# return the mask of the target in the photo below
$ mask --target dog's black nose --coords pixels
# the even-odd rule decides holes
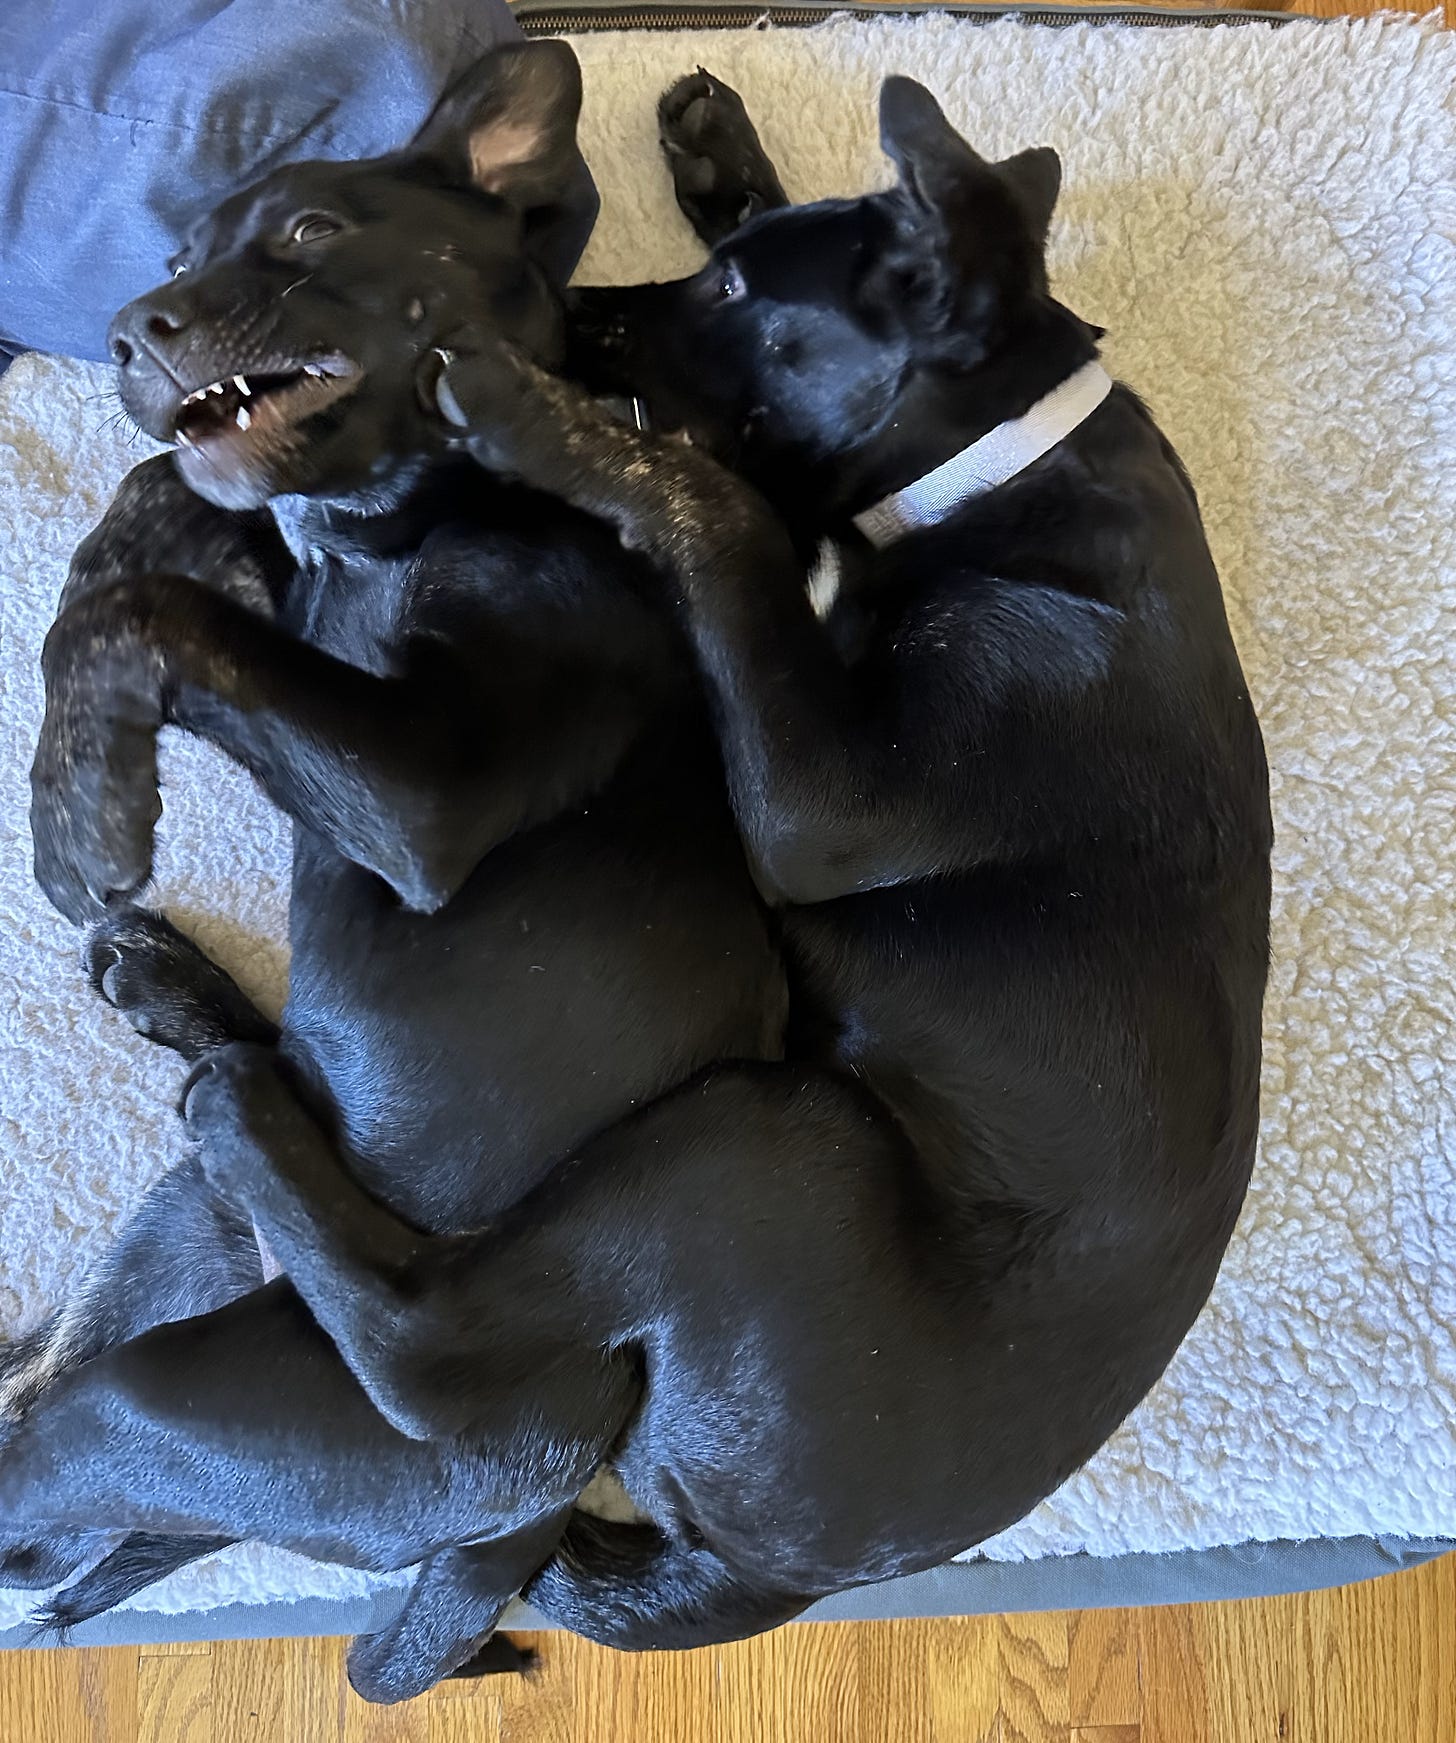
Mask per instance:
[[[124,369],[129,365],[138,352],[163,347],[186,329],[191,319],[191,312],[180,296],[170,292],[153,292],[128,304],[115,318],[108,333],[108,347],[115,362]]]

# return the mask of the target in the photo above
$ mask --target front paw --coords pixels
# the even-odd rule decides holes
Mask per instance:
[[[47,707],[31,772],[31,817],[35,877],[54,906],[76,924],[94,921],[112,899],[133,895],[150,878],[154,829],[161,812],[155,740],[161,719],[160,663],[148,653],[129,589],[114,586],[97,592],[64,612],[49,633],[42,655]]]
[[[624,432],[581,389],[537,365],[516,348],[503,344],[466,342],[437,352],[439,368],[429,388],[440,416],[479,464],[495,473],[559,495],[570,496],[573,482],[598,459],[597,448],[620,446]]]
[[[278,1032],[245,996],[231,977],[163,916],[128,904],[114,904],[87,940],[83,960],[93,990],[124,1017],[138,1033],[195,1061],[236,1039],[272,1044]]]
[[[659,138],[671,172],[678,204],[702,240],[714,245],[758,213],[787,204],[787,197],[738,93],[701,67],[665,91],[658,104]]]
[[[161,812],[154,729],[92,718],[60,725],[48,716],[31,773],[32,799],[30,815],[36,880],[52,904],[74,924],[94,922],[112,900],[135,895],[151,877],[154,829]]]

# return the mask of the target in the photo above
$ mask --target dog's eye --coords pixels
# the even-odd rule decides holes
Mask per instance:
[[[717,287],[717,293],[719,300],[724,302],[737,300],[746,294],[747,287],[739,268],[731,263],[727,263],[721,269]]]
[[[338,232],[340,225],[330,218],[316,214],[310,214],[300,219],[295,225],[291,234],[291,241],[296,244],[305,245],[318,242]]]

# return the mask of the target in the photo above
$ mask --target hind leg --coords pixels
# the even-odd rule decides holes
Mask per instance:
[[[97,1355],[159,1325],[207,1312],[259,1286],[263,1275],[252,1225],[213,1191],[194,1157],[158,1180],[114,1246],[90,1271],[77,1295],[35,1331],[0,1349],[0,1458],[20,1423],[53,1384]],[[42,1538],[0,1538],[0,1584],[36,1589],[55,1585],[111,1546],[114,1530]],[[111,1524],[98,1514],[97,1525]]]
[[[159,1178],[110,1250],[89,1270],[78,1293],[43,1325],[0,1349],[0,1443],[7,1427],[22,1418],[42,1392],[62,1374],[155,1326],[210,1311],[262,1282],[261,1262],[250,1222],[213,1190],[195,1156]]]
[[[168,1173],[153,1186],[113,1247],[90,1269],[77,1296],[35,1331],[0,1348],[0,1431],[21,1417],[44,1387],[69,1368],[156,1325],[210,1311],[260,1283],[263,1272],[250,1222],[214,1193],[195,1157]],[[126,906],[107,916],[88,938],[86,963],[94,988],[140,1032],[193,1060],[231,1040],[272,1042],[278,1033],[226,974],[160,915]]]
[[[160,1178],[114,1245],[89,1271],[76,1295],[35,1331],[0,1348],[0,1460],[25,1419],[51,1389],[77,1368],[159,1325],[206,1313],[260,1286],[263,1269],[251,1224],[213,1191],[195,1156]],[[0,1584],[35,1589],[52,1587],[112,1548],[120,1524],[97,1512],[91,1528],[46,1537],[0,1532]]]
[[[711,247],[760,212],[791,203],[738,94],[701,67],[669,89],[659,101],[658,112],[661,145],[673,177],[678,204],[702,241]]]
[[[621,1409],[624,1385],[634,1397],[638,1386],[632,1342],[613,1339],[591,1309],[592,1271],[536,1239],[531,1211],[512,1212],[481,1236],[439,1237],[419,1233],[366,1194],[348,1172],[333,1144],[294,1092],[286,1066],[270,1048],[227,1046],[201,1063],[186,1091],[185,1113],[211,1179],[246,1212],[379,1411],[402,1433],[420,1439],[489,1434],[494,1443],[509,1447],[520,1423],[544,1422],[571,1441]],[[480,1324],[475,1294],[483,1271],[508,1307],[497,1327]]]
[[[12,1543],[106,1526],[141,1532],[211,1539],[252,1537],[320,1559],[383,1572],[409,1565],[447,1546],[510,1537],[568,1505],[585,1485],[621,1429],[636,1399],[636,1379],[627,1363],[617,1364],[616,1384],[582,1411],[581,1375],[567,1376],[566,1403],[555,1411],[524,1378],[503,1381],[477,1435],[452,1441],[423,1441],[400,1435],[380,1416],[292,1289],[282,1280],[203,1318],[159,1328],[95,1359],[44,1394],[0,1457],[0,1537]]]
[[[0,1446],[49,1385],[74,1368],[155,1326],[209,1312],[256,1287],[264,1278],[252,1224],[212,1190],[195,1156],[157,1180],[113,1246],[88,1271],[77,1294],[37,1329],[0,1347]],[[126,906],[107,916],[88,938],[85,961],[94,988],[142,1033],[192,1059],[230,1039],[269,1040],[277,1033],[226,974],[160,915]],[[0,1544],[0,1584],[33,1588],[51,1587],[108,1548],[115,1532],[86,1532]],[[106,1559],[135,1569],[140,1563],[129,1541]]]

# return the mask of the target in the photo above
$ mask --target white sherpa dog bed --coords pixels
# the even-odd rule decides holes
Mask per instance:
[[[1155,1393],[1083,1472],[984,1553],[999,1562],[1305,1540],[1456,1537],[1456,545],[1456,139],[1456,38],[1406,20],[1197,29],[979,27],[934,17],[832,23],[809,31],[593,35],[578,42],[587,80],[583,140],[605,203],[582,276],[602,281],[680,274],[699,258],[656,157],[653,101],[670,78],[702,61],[742,90],[794,197],[858,191],[887,177],[875,140],[875,89],[890,71],[919,77],[988,155],[1051,142],[1065,158],[1065,191],[1051,239],[1054,283],[1079,314],[1106,326],[1109,367],[1145,394],[1195,478],[1270,753],[1278,841],[1261,1155],[1250,1198],[1212,1301]],[[154,1176],[184,1149],[172,1106],[180,1070],[89,995],[77,965],[77,936],[45,906],[29,877],[27,768],[39,716],[38,654],[70,552],[141,449],[108,423],[103,370],[25,357],[0,386],[0,1334],[26,1328],[65,1293]],[[288,830],[246,779],[200,747],[169,734],[157,897],[269,1005],[282,999]],[[247,1546],[180,1573],[141,1601],[152,1611],[366,1594],[363,1577]],[[859,1613],[900,1613],[917,1602],[882,1587],[861,1595]],[[0,1593],[0,1630],[29,1613],[32,1596]],[[305,1605],[255,1630],[283,1633],[319,1614]],[[951,1585],[929,1607],[980,1607]],[[1087,1597],[1043,1581],[1041,1602]]]

